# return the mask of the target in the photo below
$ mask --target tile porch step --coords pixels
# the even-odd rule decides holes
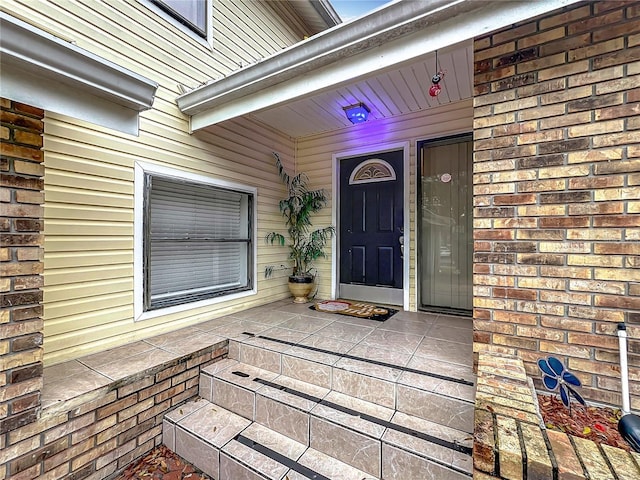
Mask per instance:
[[[287,478],[291,480],[314,479],[374,480],[377,478],[355,468],[257,423],[253,423],[204,399],[189,403],[165,416],[163,427],[163,443],[207,474],[218,480],[236,480],[240,479],[255,480],[281,480]]]
[[[242,341],[230,340],[229,358],[275,373],[280,374],[389,408],[468,432],[473,432],[473,413],[475,393],[475,376],[471,368],[415,356],[407,366],[390,365],[354,356],[337,355],[301,345],[291,345],[286,342],[256,336]]]
[[[163,443],[169,448],[204,472],[219,480],[220,450],[250,425],[250,421],[205,400],[200,399],[186,404],[165,415],[163,422]]]
[[[440,425],[335,391],[330,390],[234,360],[227,359],[203,369],[200,380],[202,397],[257,424],[284,435],[298,443],[339,460],[376,478],[382,475],[383,450],[402,456],[402,451],[410,451],[414,462],[425,461],[433,471],[441,469],[448,474],[467,473],[471,471],[470,459],[471,437],[464,432]],[[247,447],[235,445],[234,452],[244,452]],[[229,468],[240,468],[234,463],[229,463]],[[454,470],[450,471],[444,466],[452,466]]]
[[[203,399],[188,403],[165,416],[163,428],[163,443],[178,454],[217,480],[282,480],[286,478],[290,480],[314,479],[321,480],[341,480],[414,479],[467,480],[471,478],[470,457],[466,460],[467,466],[459,458],[453,469],[416,453],[415,440],[400,438],[405,434],[393,432],[396,438],[384,439],[392,431],[388,430],[384,433],[377,465],[363,465],[367,470],[362,470],[342,461],[335,456],[299,442],[257,423],[250,421]],[[347,441],[335,432],[324,431],[328,442],[335,442],[340,449]],[[378,475],[368,472],[372,469],[379,469]]]

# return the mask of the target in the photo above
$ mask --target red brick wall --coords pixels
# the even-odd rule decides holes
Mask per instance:
[[[0,448],[7,432],[37,419],[40,402],[40,390],[42,386],[42,334],[43,326],[41,305],[43,278],[43,237],[41,233],[43,226],[43,179],[44,173],[42,145],[43,121],[44,112],[39,109],[5,99],[0,99],[1,114],[0,119],[0,172],[1,176],[0,199],[0,296],[1,300],[0,321]]]
[[[474,159],[474,303],[475,351],[504,352],[521,356],[530,375],[540,377],[535,362],[541,356],[556,355],[582,379],[585,397],[607,403],[620,405],[617,324],[624,321],[629,325],[632,408],[640,408],[640,198],[640,2],[583,2],[475,40]]]

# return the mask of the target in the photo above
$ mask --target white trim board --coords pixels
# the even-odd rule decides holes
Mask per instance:
[[[3,75],[0,84],[0,96],[54,112],[67,115],[133,135],[138,135],[138,112],[151,109],[158,84],[151,80],[50,34],[10,15],[0,11],[2,38],[0,46],[0,67]]]

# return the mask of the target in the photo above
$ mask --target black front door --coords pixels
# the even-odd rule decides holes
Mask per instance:
[[[340,297],[382,303],[403,304],[403,254],[402,249],[404,217],[403,210],[403,150],[394,151],[340,160],[340,209],[339,226],[340,278]]]

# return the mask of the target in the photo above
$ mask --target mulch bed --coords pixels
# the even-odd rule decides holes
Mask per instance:
[[[630,451],[630,447],[620,434],[617,427],[621,414],[620,410],[607,407],[583,406],[573,402],[570,413],[558,397],[539,394],[538,399],[540,411],[547,429],[561,431],[579,437],[585,438],[600,444],[604,444]]]
[[[199,472],[191,465],[165,446],[161,444],[146,455],[146,456],[128,466],[122,474],[115,479],[118,480],[132,480],[136,479],[153,480],[180,480],[184,479],[193,480],[212,480],[208,476]]]

